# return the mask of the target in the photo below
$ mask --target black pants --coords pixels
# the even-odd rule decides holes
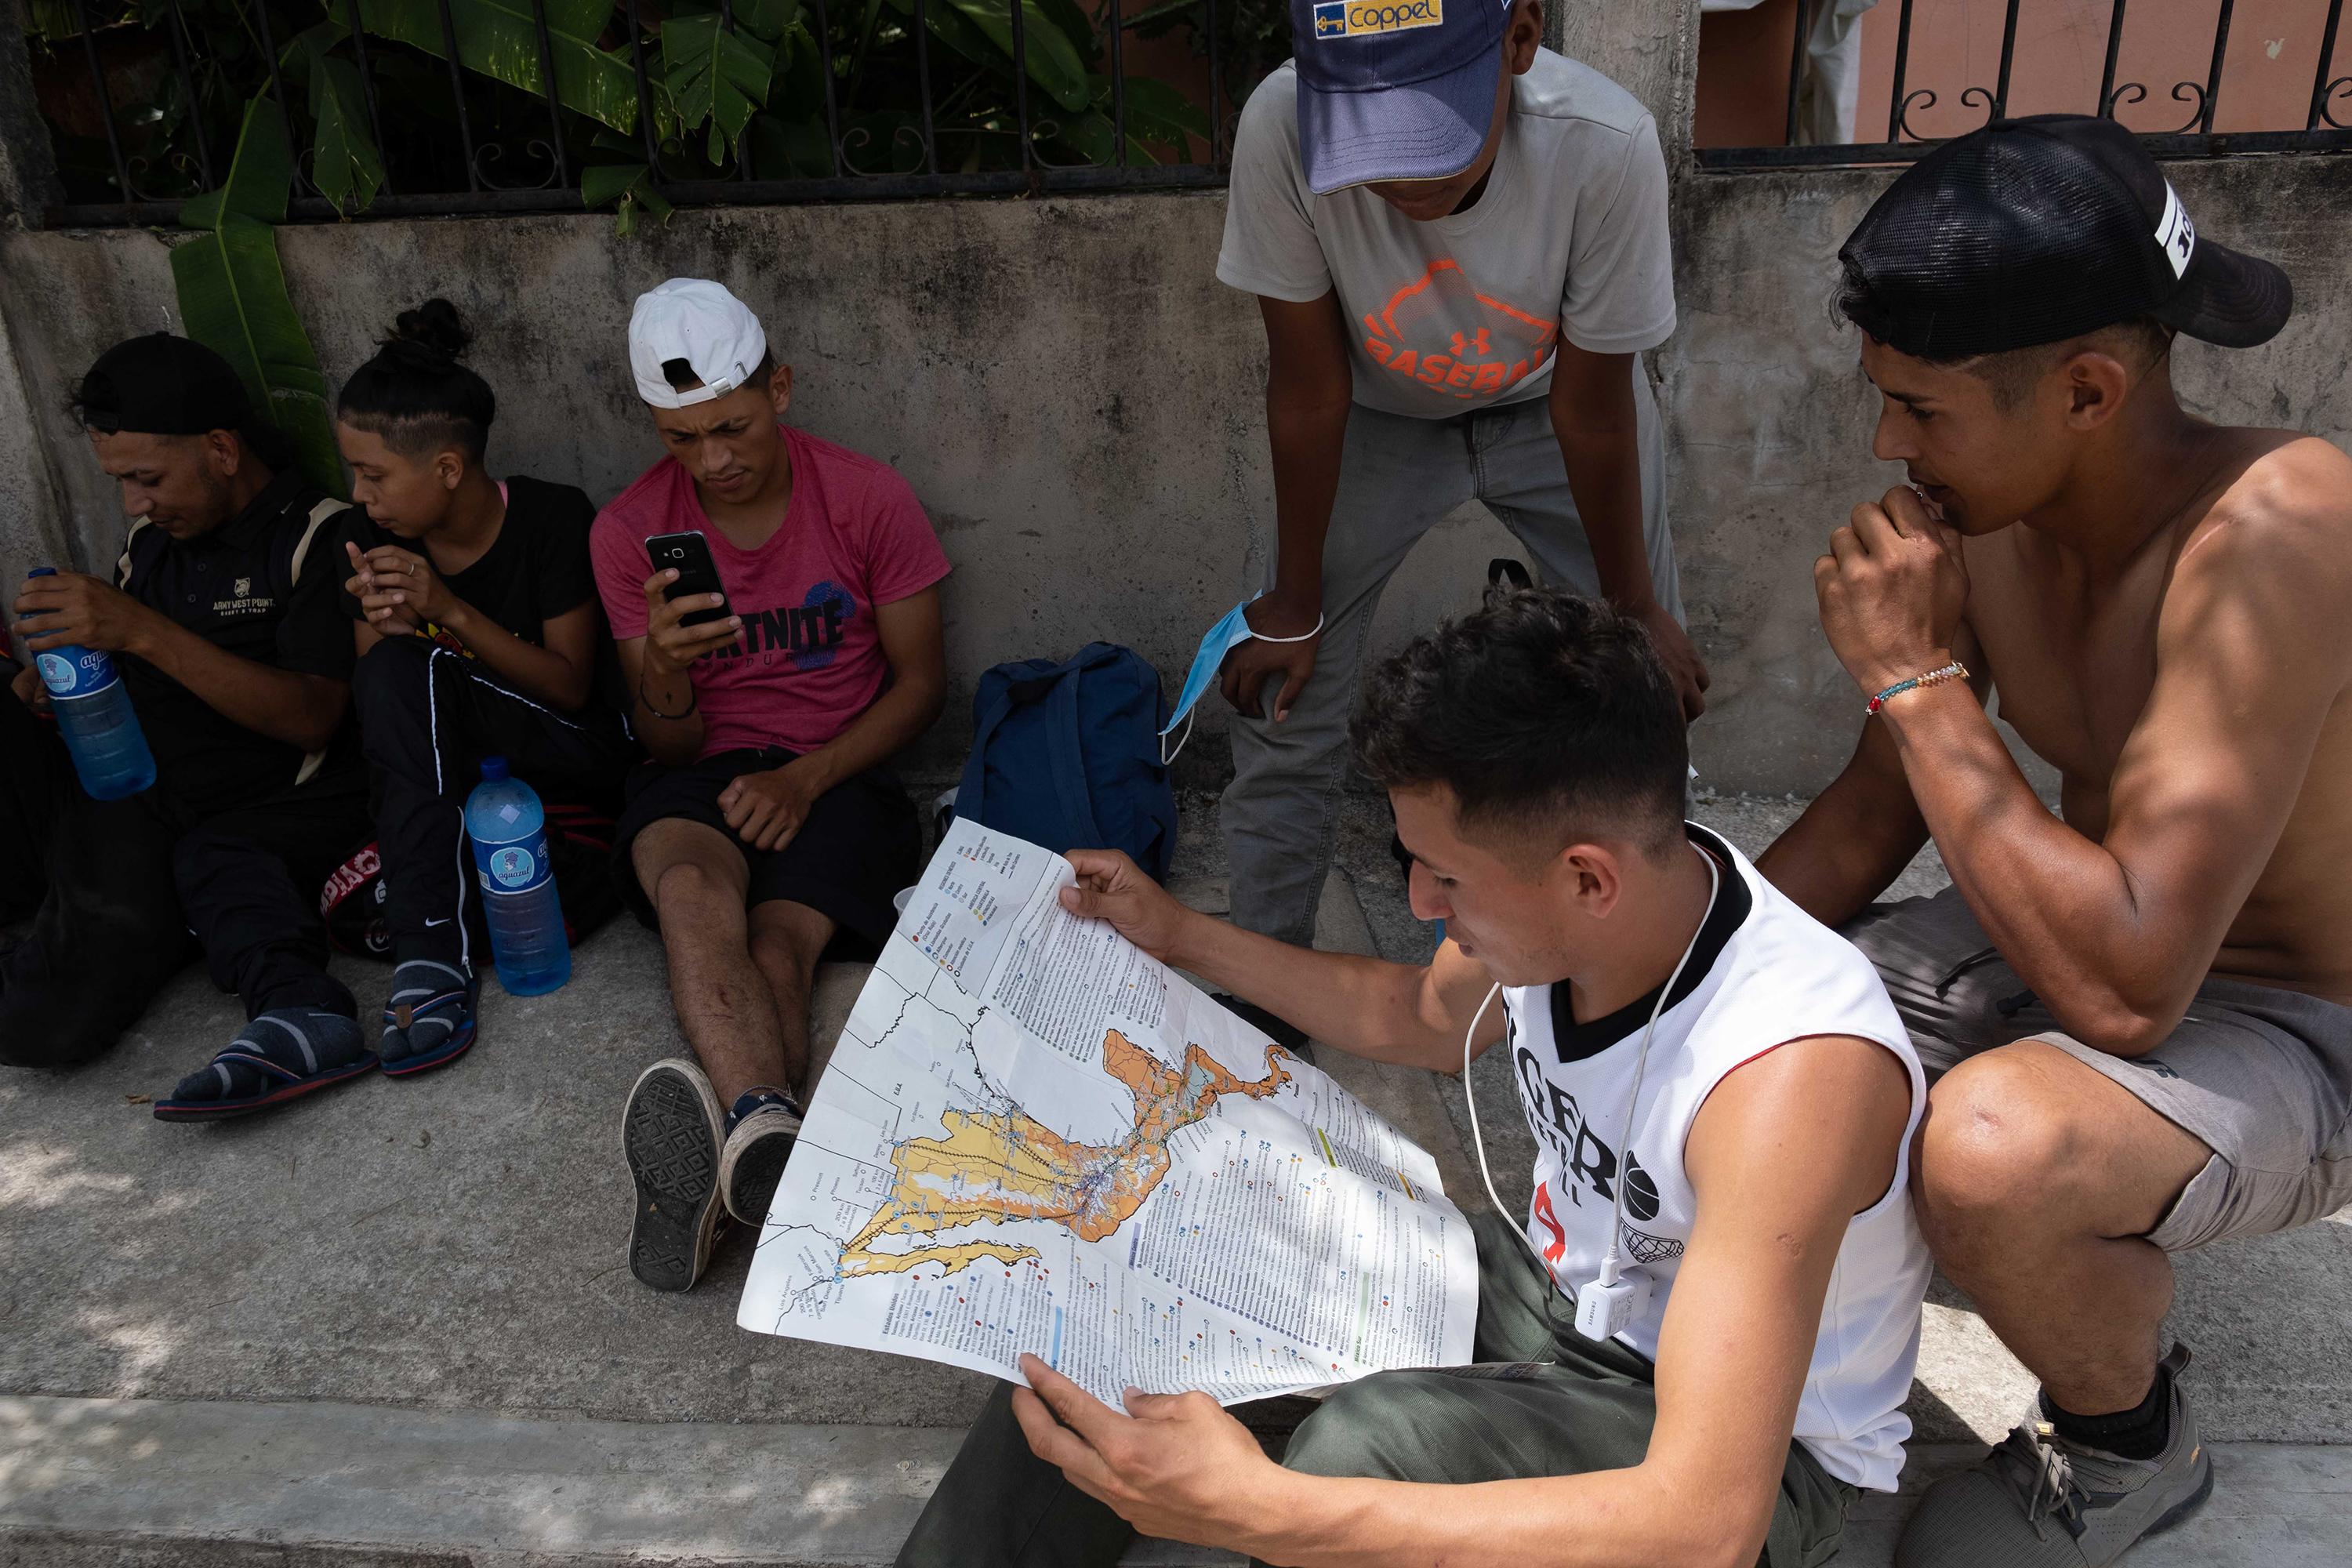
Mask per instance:
[[[359,661],[352,684],[364,752],[373,770],[374,811],[385,891],[384,911],[395,962],[435,960],[474,972],[488,950],[464,820],[465,801],[477,784],[482,757],[499,755],[547,802],[560,800],[616,805],[624,775],[640,753],[618,713],[593,707],[574,716],[560,714],[499,684],[470,660],[420,637],[392,637],[378,643]],[[562,853],[551,808],[549,833],[559,895],[575,935],[583,934],[582,912],[616,909],[607,853]]]
[[[365,834],[364,797],[355,783],[299,788],[224,813],[198,817],[153,789],[125,800],[98,803],[83,793],[54,725],[0,692],[0,924],[31,918],[32,931],[0,953],[0,1064],[53,1068],[78,1065],[107,1050],[169,979],[200,948],[215,985],[238,994],[250,1017],[270,1008],[306,1005],[356,1016],[353,996],[324,971],[328,944],[316,906],[324,877]]]

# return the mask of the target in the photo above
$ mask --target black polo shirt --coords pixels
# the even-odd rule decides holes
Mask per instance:
[[[206,535],[183,542],[142,521],[133,523],[118,566],[118,584],[142,604],[231,654],[278,668],[349,681],[353,662],[352,636],[338,603],[343,573],[336,557],[334,515],[344,508],[293,471],[278,474],[242,514]],[[158,769],[159,789],[172,802],[200,816],[266,801],[299,784],[333,787],[363,780],[348,721],[327,752],[312,754],[232,722],[169,676],[136,657],[121,655],[118,661]]]

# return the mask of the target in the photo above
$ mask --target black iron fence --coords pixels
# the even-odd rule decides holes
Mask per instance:
[[[2210,59],[2202,78],[2176,81],[2168,96],[2186,110],[2179,125],[2138,128],[2142,141],[2156,156],[2176,158],[2243,153],[2323,153],[2352,150],[2352,128],[2336,118],[2336,104],[2352,87],[2352,75],[2336,75],[2335,58],[2345,0],[2326,0],[2315,67],[2306,100],[2263,104],[2262,129],[2216,130],[2226,64],[2230,64],[2235,0],[2220,0],[2212,16]],[[1700,166],[1717,171],[1911,163],[1943,138],[1921,133],[1913,118],[1937,106],[1938,91],[1914,79],[1914,13],[1930,0],[1881,0],[1899,5],[1883,141],[1800,145],[1801,100],[1808,86],[1808,51],[1824,0],[1798,0],[1787,90],[1785,145],[1699,148]],[[1967,84],[1957,95],[1959,105],[1981,112],[1982,123],[2017,112],[2073,111],[2121,119],[2123,110],[2149,102],[2149,86],[2141,80],[2117,80],[2126,32],[2128,0],[2112,0],[2105,29],[2104,65],[2095,100],[2012,104],[2022,0],[2007,0],[1995,76],[1990,85]],[[2310,14],[2315,17],[2324,0],[2308,0]],[[2142,0],[2142,25],[2154,7]],[[2155,26],[2165,26],[2171,18],[2159,15]]]
[[[49,129],[63,198],[45,216],[58,225],[128,225],[172,221],[185,200],[222,185],[247,110],[277,120],[294,164],[292,217],[619,208],[1214,185],[1223,183],[1236,106],[1288,50],[1284,0],[24,0],[37,105]]]

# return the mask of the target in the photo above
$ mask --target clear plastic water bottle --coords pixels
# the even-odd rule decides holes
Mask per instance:
[[[469,795],[465,815],[479,879],[499,980],[512,995],[537,995],[556,990],[571,978],[572,959],[557,889],[553,880],[541,800],[526,783],[510,777],[506,759],[493,755],[481,761],[481,781]]]
[[[127,690],[110,656],[105,651],[69,644],[40,652],[34,657],[82,787],[94,799],[110,802],[151,788],[157,777],[156,767]],[[55,576],[54,567],[37,567],[27,577]]]

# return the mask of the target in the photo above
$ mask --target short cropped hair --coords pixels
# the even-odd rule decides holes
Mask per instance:
[[[1351,742],[1361,771],[1390,790],[1444,785],[1454,794],[1464,831],[1538,841],[1544,857],[1599,830],[1631,840],[1656,858],[1682,840],[1689,748],[1678,693],[1642,626],[1604,603],[1556,590],[1496,587],[1477,612],[1439,626],[1384,661],[1369,679],[1350,725]]]

